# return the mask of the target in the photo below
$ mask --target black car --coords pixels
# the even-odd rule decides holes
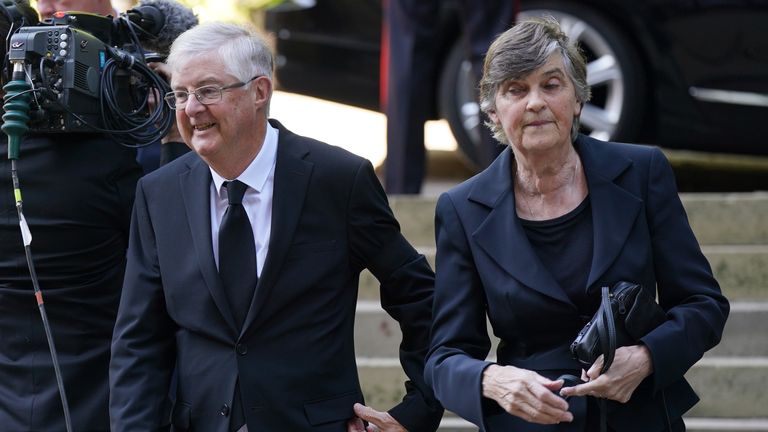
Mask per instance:
[[[670,148],[762,155],[768,155],[768,0],[518,0],[519,17],[548,14],[557,18],[570,37],[579,41],[588,58],[588,79],[593,91],[593,99],[585,107],[580,121],[585,132],[602,139],[655,144]],[[313,6],[298,10],[274,10],[267,13],[267,29],[276,35],[277,79],[281,89],[371,109],[379,110],[380,66],[380,43],[382,24],[382,0],[317,0]],[[479,115],[470,68],[459,40],[461,26],[455,2],[446,0],[438,17],[442,30],[441,67],[433,82],[436,88],[433,117],[447,119],[462,152],[475,161],[475,147],[479,142]]]

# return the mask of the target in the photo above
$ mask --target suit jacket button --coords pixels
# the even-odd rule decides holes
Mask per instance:
[[[225,403],[221,408],[219,414],[222,416],[226,417],[229,415],[230,409],[229,405]]]
[[[236,352],[240,355],[245,355],[247,352],[247,346],[244,344],[237,344],[236,347]]]

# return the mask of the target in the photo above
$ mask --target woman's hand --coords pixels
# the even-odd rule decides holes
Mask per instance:
[[[572,396],[582,396],[587,395],[627,403],[635,390],[643,380],[653,372],[653,367],[650,353],[647,347],[643,345],[635,345],[618,348],[615,353],[614,361],[609,370],[604,374],[599,374],[603,364],[603,356],[599,357],[589,370],[582,373],[582,380],[589,381],[584,384],[561,389],[560,394],[565,397]]]
[[[357,403],[353,407],[356,417],[347,422],[347,432],[409,432],[387,412],[380,412],[370,407]],[[370,424],[366,427],[364,426],[363,419]]]
[[[563,385],[563,380],[552,381],[532,371],[509,366],[491,365],[485,369],[482,379],[483,396],[494,400],[507,412],[529,422],[544,424],[556,424],[562,422],[569,422],[573,420],[573,416],[568,410],[568,403],[554,392],[558,391]]]

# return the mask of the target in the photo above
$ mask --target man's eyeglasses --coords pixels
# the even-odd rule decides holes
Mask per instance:
[[[189,92],[181,90],[173,91],[166,93],[164,97],[165,101],[171,109],[178,110],[184,109],[188,101],[190,94],[194,95],[198,102],[204,105],[208,105],[218,103],[222,98],[222,92],[241,87],[264,75],[257,75],[247,81],[243,82],[238,82],[224,86],[210,85],[202,86]]]

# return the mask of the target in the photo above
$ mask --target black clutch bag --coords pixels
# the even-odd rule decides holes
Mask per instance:
[[[570,346],[570,350],[573,355],[585,368],[589,368],[601,354],[604,355],[603,372],[607,371],[612,363],[616,348],[634,344],[641,338],[665,321],[665,312],[647,292],[638,284],[620,281],[611,288],[603,287],[601,304],[594,316],[584,327]]]

